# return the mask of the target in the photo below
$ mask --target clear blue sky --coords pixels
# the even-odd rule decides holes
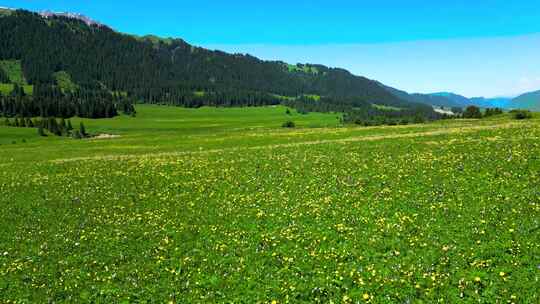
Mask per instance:
[[[313,62],[346,68],[357,74],[373,78],[409,91],[453,91],[467,95],[502,95],[517,94],[524,90],[540,89],[540,35],[540,10],[538,1],[468,0],[441,1],[425,0],[387,0],[371,1],[333,0],[256,1],[182,0],[177,1],[103,0],[82,1],[62,0],[0,0],[0,6],[44,10],[79,12],[109,25],[118,31],[136,34],[154,34],[167,37],[180,37],[193,44],[252,54],[267,59],[280,59],[290,62]],[[472,69],[482,68],[481,72]]]

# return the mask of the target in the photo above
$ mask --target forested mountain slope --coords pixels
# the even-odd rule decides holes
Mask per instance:
[[[441,96],[429,94],[410,93],[391,87],[379,84],[389,92],[395,96],[403,100],[413,103],[420,103],[428,105],[443,107],[461,107],[462,105],[457,103],[450,99],[444,96]]]
[[[248,55],[234,55],[194,47],[179,39],[171,40],[167,43],[160,41],[155,42],[118,33],[104,26],[89,26],[79,20],[59,17],[45,18],[33,13],[22,11],[16,12],[0,19],[0,59],[21,59],[26,78],[30,83],[51,82],[53,73],[60,71],[67,71],[77,83],[88,83],[99,82],[113,90],[120,90],[142,92],[146,90],[173,88],[178,86],[203,89],[230,88],[261,91],[290,96],[301,94],[308,94],[361,97],[387,103],[397,102],[396,98],[379,88],[376,83],[365,78],[354,76],[343,69],[332,69],[319,65],[307,66],[307,69],[289,69],[285,63],[263,61]]]
[[[106,90],[118,96],[124,96],[147,103],[163,103],[193,107],[206,105],[221,106],[250,106],[275,104],[308,96],[322,97],[327,110],[347,108],[366,108],[373,104],[396,107],[402,109],[421,108],[426,114],[431,111],[424,105],[411,103],[392,94],[383,88],[375,81],[354,75],[343,69],[307,64],[290,65],[275,61],[264,61],[249,55],[229,54],[219,51],[213,51],[193,46],[180,39],[159,39],[155,37],[137,37],[116,32],[106,26],[86,23],[78,19],[52,15],[47,17],[27,11],[17,10],[0,16],[0,60],[19,60],[28,85],[59,86],[57,74],[73,83],[69,87],[90,90]],[[5,82],[7,76],[0,73]]]

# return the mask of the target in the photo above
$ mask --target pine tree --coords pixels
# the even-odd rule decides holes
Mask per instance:
[[[82,137],[79,130],[76,130],[73,135],[73,138],[77,139],[81,139]]]
[[[66,134],[67,132],[67,128],[66,123],[64,118],[61,118],[59,125],[59,129],[61,134]]]
[[[80,124],[79,132],[81,136],[82,137],[86,137],[87,135],[85,127],[82,121]]]
[[[19,127],[20,126],[18,118],[16,117],[14,122],[14,126],[17,127]]]
[[[7,126],[11,126],[11,123],[9,119],[7,117],[4,122],[4,125]]]
[[[468,106],[463,114],[464,119],[465,118],[471,118],[473,119],[482,118],[482,114],[479,108],[475,106]]]
[[[37,131],[39,136],[46,136],[46,135],[42,126],[41,125],[38,127],[38,131]]]
[[[25,96],[24,89],[17,84],[14,84],[13,91],[12,89],[11,96],[16,97],[23,97]]]
[[[67,131],[70,132],[74,129],[73,128],[70,120],[68,120],[67,123]]]
[[[55,118],[50,118],[48,124],[48,130],[52,133],[56,135],[61,136],[62,134],[59,126],[58,123]]]

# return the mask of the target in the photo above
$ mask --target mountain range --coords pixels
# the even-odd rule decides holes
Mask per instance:
[[[412,102],[417,102],[440,107],[450,108],[455,107],[464,108],[472,105],[484,108],[500,108],[509,110],[514,109],[526,109],[536,111],[540,111],[540,91],[525,93],[515,98],[507,97],[495,97],[491,98],[479,97],[474,97],[470,98],[457,94],[449,92],[441,92],[426,94],[409,93],[385,86],[383,86],[393,94],[405,100]]]
[[[513,107],[518,108],[528,109],[536,111],[540,111],[540,91],[536,91],[534,92],[526,93],[521,95],[517,97],[512,100]]]
[[[441,96],[446,98],[452,102],[446,106],[452,106],[465,107],[473,105],[485,108],[519,109],[525,109],[539,111],[540,109],[540,91],[533,92],[526,93],[514,98],[508,97],[498,97],[490,98],[478,97],[468,98],[457,94],[445,92],[431,94],[434,96]]]
[[[219,51],[213,51],[191,45],[180,39],[164,39],[153,36],[138,37],[120,33],[81,14],[44,12],[38,13],[0,8],[0,60],[19,61],[27,84],[54,83],[57,73],[65,75],[77,86],[103,87],[115,92],[125,92],[148,102],[168,102],[186,105],[185,97],[187,93],[220,99],[219,104],[237,104],[226,100],[249,98],[261,99],[249,101],[254,104],[273,103],[268,96],[286,99],[301,96],[325,96],[337,100],[346,100],[350,103],[375,104],[400,108],[414,108],[423,105],[442,107],[465,107],[472,104],[484,107],[522,108],[539,109],[539,92],[529,93],[514,99],[498,98],[494,99],[480,98],[469,98],[453,93],[412,94],[351,73],[346,70],[314,64],[289,64],[279,61],[264,61],[247,54],[229,54]]]

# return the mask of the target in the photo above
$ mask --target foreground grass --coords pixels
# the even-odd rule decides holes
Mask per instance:
[[[540,253],[540,121],[515,122],[504,118],[481,121],[461,121],[399,127],[363,128],[338,128],[335,115],[294,116],[303,129],[286,131],[278,127],[285,117],[283,108],[186,110],[160,107],[142,107],[137,118],[122,117],[111,120],[85,121],[90,130],[123,135],[118,139],[73,141],[68,139],[28,137],[28,143],[0,145],[0,207],[0,298],[0,302],[146,302],[201,303],[223,302],[388,303],[427,302],[539,303]],[[12,134],[13,128],[0,129],[1,135]],[[307,128],[318,124],[327,128]]]

